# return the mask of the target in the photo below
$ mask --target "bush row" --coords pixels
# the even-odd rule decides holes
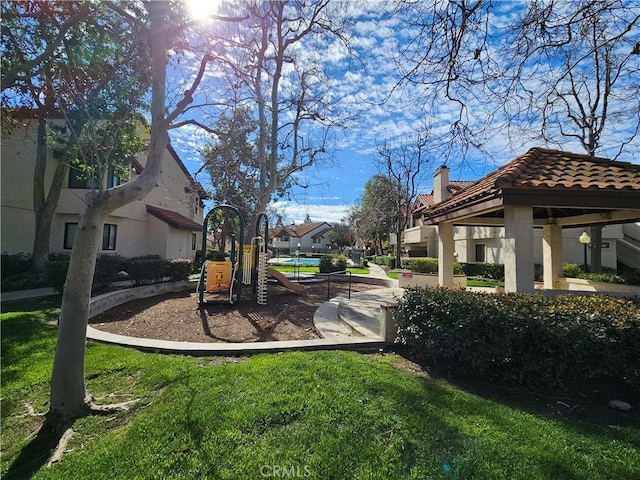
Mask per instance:
[[[23,253],[13,254],[1,253],[1,267],[0,271],[1,279],[3,283],[7,278],[28,272],[32,266],[32,255]]]
[[[376,265],[380,265],[386,267],[390,269],[396,269],[396,261],[395,256],[385,255],[377,255],[370,258]]]
[[[599,273],[588,273],[584,271],[583,267],[575,264],[563,263],[563,276],[571,278],[577,278],[601,282],[634,285],[640,285],[640,273],[639,271],[627,268],[619,268],[619,272],[617,274],[609,269],[603,268],[604,271]]]
[[[192,262],[188,259],[178,259],[164,260],[155,255],[127,258],[115,255],[98,255],[92,286],[92,294],[100,293],[109,289],[116,280],[129,280],[136,286],[163,281],[167,278],[172,281],[187,280],[191,271]],[[69,265],[69,257],[65,255],[58,255],[47,264],[46,275],[47,283],[57,291],[62,292],[66,278]],[[121,271],[127,273],[120,276]]]
[[[602,296],[576,296],[562,295],[551,297],[526,294],[488,295],[470,292],[441,289],[411,289],[406,291],[395,312],[399,333],[398,341],[407,346],[418,359],[442,362],[454,370],[492,381],[552,387],[586,379],[602,379],[627,382],[640,388],[640,308],[631,301]]]
[[[401,259],[401,268],[409,270],[416,273],[438,274],[438,259],[433,257],[410,257]],[[458,275],[463,273],[463,265],[457,262],[454,262],[454,274]]]
[[[319,273],[330,273],[334,272],[345,271],[347,267],[347,258],[343,255],[333,254],[322,256],[319,263]]]

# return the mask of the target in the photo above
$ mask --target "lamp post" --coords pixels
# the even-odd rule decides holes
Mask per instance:
[[[582,243],[584,247],[584,265],[585,273],[588,273],[589,270],[587,260],[587,247],[591,240],[591,238],[588,233],[585,231],[580,235],[579,239],[580,243]]]
[[[300,261],[299,263],[299,261],[301,244],[298,241],[297,246],[296,255],[297,277],[297,281],[299,284]]]

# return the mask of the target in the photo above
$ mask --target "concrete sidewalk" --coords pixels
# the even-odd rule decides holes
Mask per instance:
[[[0,292],[0,302],[4,302],[9,301],[25,299],[45,297],[60,294],[52,288],[48,287],[47,288],[43,288],[26,290],[22,290],[6,292]]]

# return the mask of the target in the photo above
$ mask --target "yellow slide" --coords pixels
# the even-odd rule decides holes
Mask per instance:
[[[267,273],[276,280],[279,284],[288,289],[296,293],[301,293],[307,290],[305,286],[298,283],[291,282],[285,275],[278,271],[271,268],[267,268]]]

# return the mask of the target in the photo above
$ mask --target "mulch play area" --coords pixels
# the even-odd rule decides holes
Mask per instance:
[[[253,342],[314,339],[319,337],[313,325],[313,316],[318,307],[327,300],[327,283],[307,283],[305,292],[298,295],[278,285],[268,285],[267,305],[258,305],[252,294],[250,286],[243,288],[241,300],[232,305],[227,303],[209,304],[200,309],[198,305],[198,294],[191,292],[180,292],[132,301],[114,308],[90,320],[91,327],[111,333],[135,337],[179,341],[204,342]],[[330,283],[330,297],[347,296],[349,287],[347,283]],[[360,283],[351,283],[351,293],[381,287]]]

